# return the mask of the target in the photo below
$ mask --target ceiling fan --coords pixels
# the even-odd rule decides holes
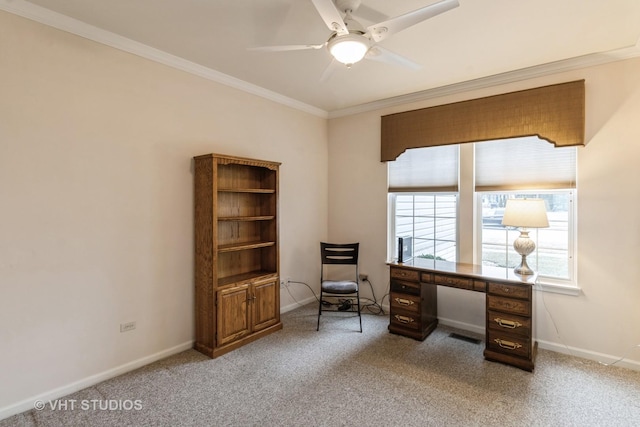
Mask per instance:
[[[363,59],[368,59],[419,69],[420,65],[400,55],[381,47],[377,43],[409,27],[459,6],[458,0],[442,0],[438,2],[364,28],[360,23],[355,20],[352,16],[361,4],[361,0],[311,0],[325,23],[332,32],[325,43],[317,44],[272,46],[252,48],[249,50],[270,51],[288,51],[327,48],[334,59],[327,70],[331,68],[335,60],[349,67]],[[323,80],[327,77],[328,71],[324,71]]]

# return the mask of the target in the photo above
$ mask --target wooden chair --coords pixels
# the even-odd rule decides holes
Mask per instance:
[[[319,330],[320,322],[320,317],[323,311],[342,312],[358,312],[360,327],[360,332],[362,332],[362,323],[359,293],[359,284],[358,265],[359,243],[340,244],[336,244],[321,242],[321,284],[319,304],[317,330]],[[329,266],[336,265],[353,266],[344,270],[336,271]],[[327,307],[337,306],[337,309],[324,308]]]

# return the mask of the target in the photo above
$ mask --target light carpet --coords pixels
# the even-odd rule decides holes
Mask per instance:
[[[316,304],[310,304],[283,315],[283,330],[213,360],[193,350],[187,351],[73,394],[61,400],[76,400],[76,409],[29,411],[0,421],[1,426],[373,426],[640,426],[640,372],[618,367],[608,367],[590,361],[540,349],[534,373],[483,360],[484,343],[477,344],[450,337],[451,331],[474,337],[471,333],[440,326],[423,342],[392,334],[387,331],[388,316],[363,315],[363,333],[359,333],[357,317],[343,313],[323,313],[320,332],[316,332]],[[140,409],[89,409],[78,407],[82,402],[139,401]]]

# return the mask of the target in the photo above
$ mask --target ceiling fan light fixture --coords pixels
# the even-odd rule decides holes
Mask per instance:
[[[336,36],[328,42],[328,49],[332,56],[338,61],[349,66],[362,60],[369,49],[369,40],[364,36],[357,34],[348,34],[340,36]]]

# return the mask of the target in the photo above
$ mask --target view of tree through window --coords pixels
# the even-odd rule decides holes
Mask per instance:
[[[410,194],[400,193],[395,195],[395,241],[399,237],[413,237],[413,253],[414,257],[446,260],[454,262],[457,260],[456,237],[457,195],[453,194],[431,193],[416,193]]]
[[[527,264],[540,275],[560,279],[570,279],[571,253],[569,245],[570,239],[569,230],[572,195],[572,191],[550,191],[534,193],[500,193],[486,192],[481,194],[482,212],[482,264],[513,268],[520,264],[521,257],[513,248],[513,242],[519,235],[519,230],[501,225],[507,198],[541,198],[545,201],[550,228],[530,229],[530,236],[536,244],[536,250],[527,257]]]

